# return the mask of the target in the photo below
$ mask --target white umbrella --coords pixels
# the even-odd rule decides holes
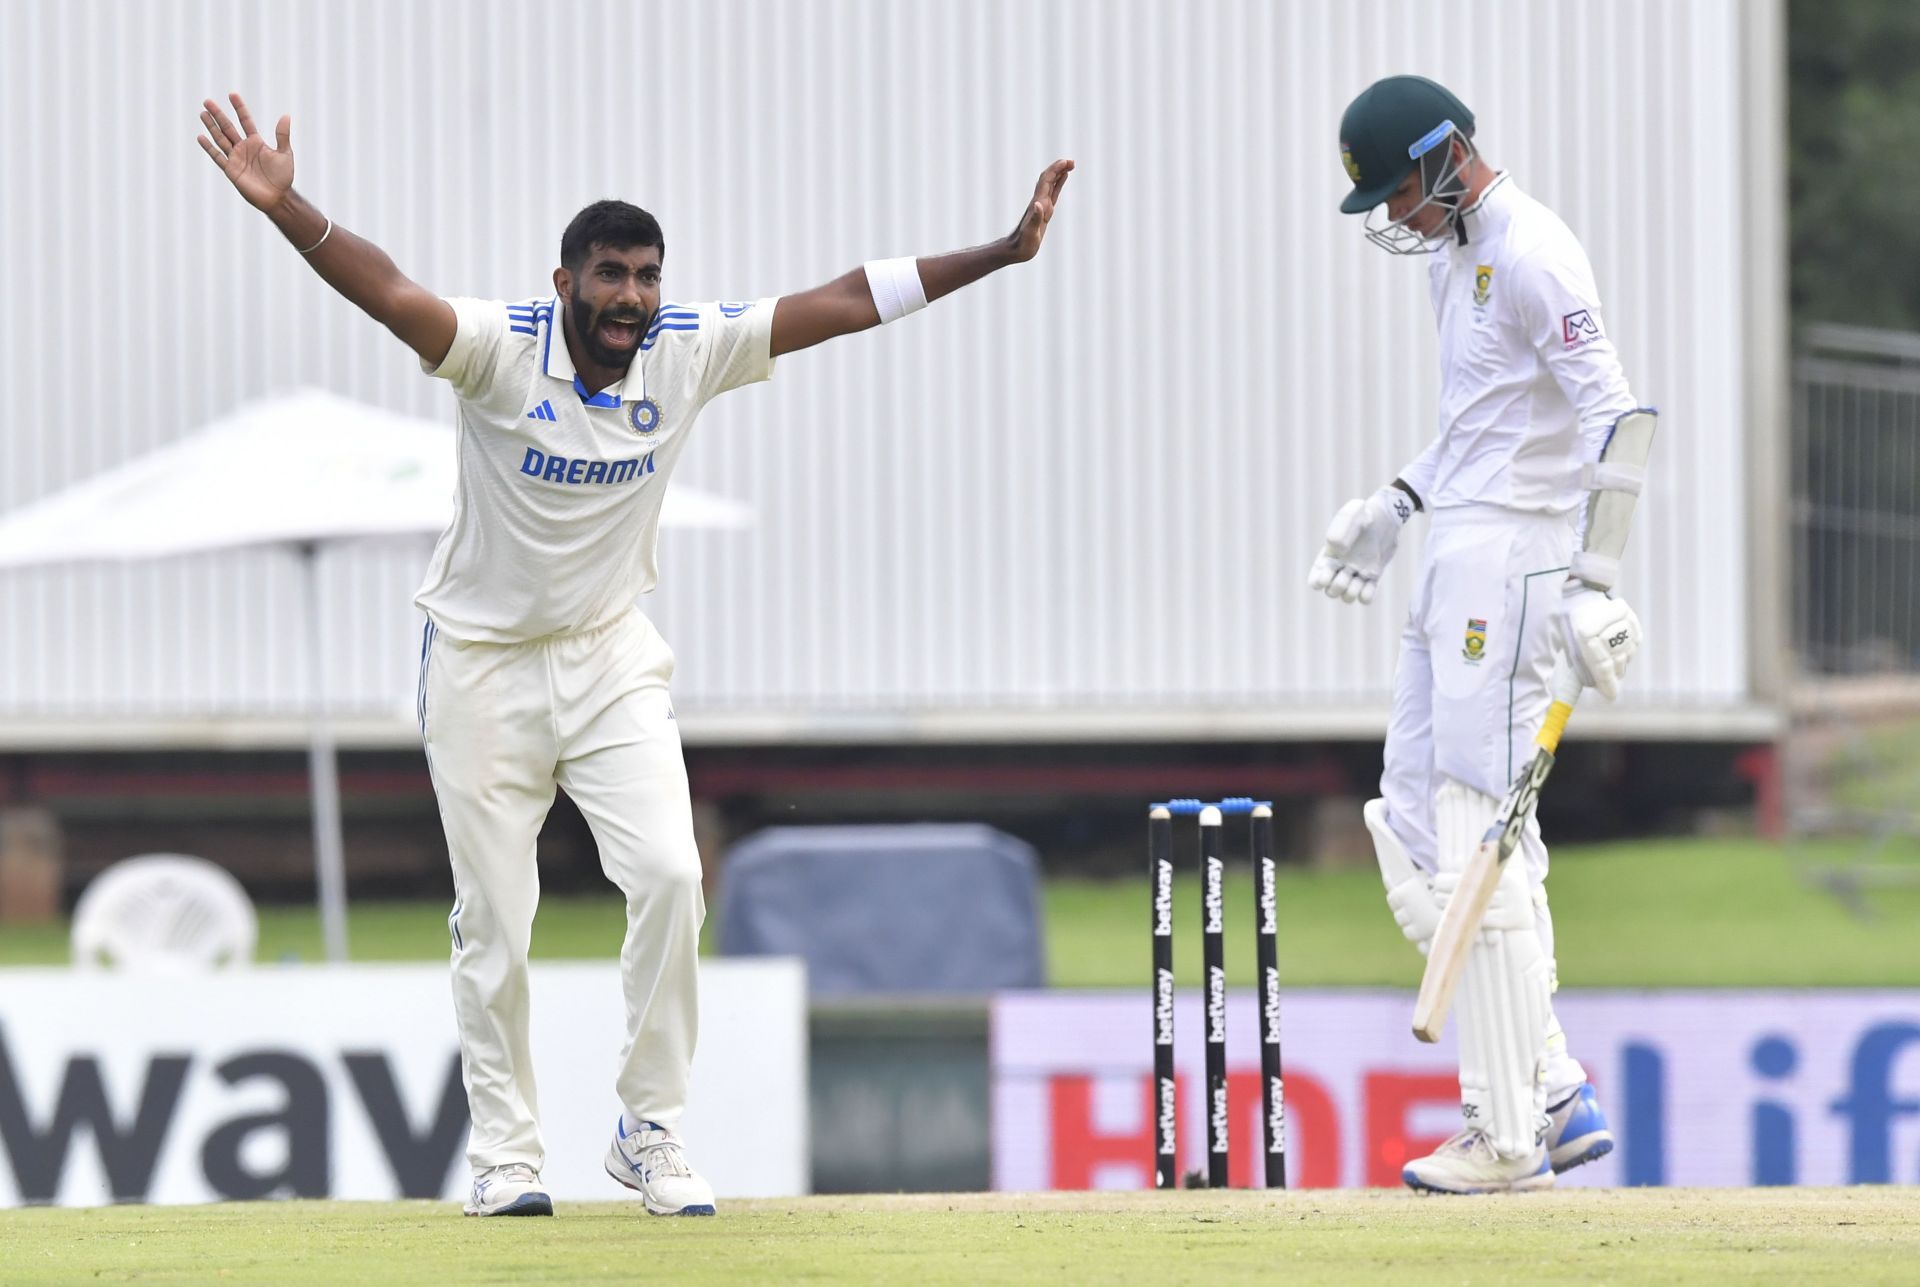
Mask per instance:
[[[18,510],[0,522],[0,567],[96,559],[139,559],[265,544],[301,544],[367,537],[438,533],[450,523],[455,479],[454,431],[449,426],[368,406],[318,390],[302,390],[244,406],[177,442]],[[752,511],[740,503],[677,484],[666,494],[661,521],[666,526],[739,529],[751,525]]]
[[[324,936],[330,960],[346,958],[344,863],[334,745],[321,694],[323,671],[316,553],[321,543],[441,532],[451,522],[455,472],[454,433],[448,426],[372,407],[317,390],[301,390],[246,405],[179,441],[0,518],[0,568],[92,560],[130,560],[261,545],[287,545],[300,556],[306,609],[311,690],[315,695],[309,749],[316,862]],[[738,502],[677,484],[666,495],[660,520],[665,526],[738,530],[752,524],[752,509]]]

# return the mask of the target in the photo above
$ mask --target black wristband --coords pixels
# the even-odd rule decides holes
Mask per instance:
[[[1392,481],[1390,485],[1403,491],[1412,501],[1416,512],[1421,512],[1425,509],[1422,500],[1410,485],[1396,476]]]

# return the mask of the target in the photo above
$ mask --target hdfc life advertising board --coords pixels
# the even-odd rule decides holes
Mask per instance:
[[[1611,1155],[1561,1176],[1564,1185],[1920,1184],[1920,991],[1559,992],[1554,1002],[1574,1053],[1595,1083],[1618,1145]],[[1154,1159],[1151,998],[1144,993],[1005,993],[995,999],[991,1024],[995,1187],[1004,1190],[1148,1187]],[[1281,996],[1288,1179],[1293,1187],[1396,1186],[1402,1163],[1429,1151],[1461,1126],[1452,1028],[1440,1045],[1423,1046],[1410,1035],[1411,993],[1376,991],[1302,991]],[[1232,993],[1228,1006],[1230,1173],[1235,1186],[1257,1185],[1261,1104],[1254,993]],[[1182,991],[1176,1009],[1176,1075],[1180,1173],[1205,1172],[1201,997]]]
[[[0,970],[0,1207],[30,1203],[84,1206],[115,1202],[183,1203],[280,1196],[370,1199],[466,1197],[469,1120],[445,966],[267,967],[186,977],[38,969]],[[702,1027],[681,1134],[720,1196],[789,1196],[809,1190],[805,970],[797,960],[704,961],[699,982]],[[542,1179],[555,1198],[611,1200],[627,1196],[602,1166],[619,1109],[613,1086],[625,1023],[619,971],[613,963],[532,965],[532,1051],[546,1160]]]

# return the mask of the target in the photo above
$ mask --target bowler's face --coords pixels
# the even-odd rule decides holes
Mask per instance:
[[[658,246],[615,248],[596,243],[590,248],[580,272],[570,275],[568,299],[576,334],[593,360],[605,368],[624,369],[633,357],[659,304],[663,254]]]

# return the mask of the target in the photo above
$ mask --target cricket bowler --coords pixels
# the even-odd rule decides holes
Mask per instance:
[[[598,201],[578,213],[562,234],[551,294],[513,302],[441,297],[406,277],[378,247],[329,218],[295,189],[289,117],[265,138],[237,94],[230,109],[206,99],[199,143],[244,199],[268,217],[320,277],[415,351],[425,372],[448,382],[458,400],[456,506],[415,601],[424,613],[417,713],[451,859],[455,899],[449,921],[454,1002],[471,1122],[469,1215],[551,1215],[529,1038],[528,951],[538,892],[534,842],[560,786],[590,823],[604,871],[625,897],[627,927],[620,957],[627,1021],[606,1170],[658,1215],[713,1215],[715,1199],[678,1136],[697,1031],[697,943],[705,911],[681,741],[669,694],[675,655],[635,602],[657,583],[656,546],[663,495],[703,405],[725,391],[770,378],[777,357],[893,321],[1039,251],[1073,162],[1047,165],[1011,234],[982,246],[934,257],[876,260],[803,293],[733,303],[663,303],[664,234],[652,215],[623,201]]]

